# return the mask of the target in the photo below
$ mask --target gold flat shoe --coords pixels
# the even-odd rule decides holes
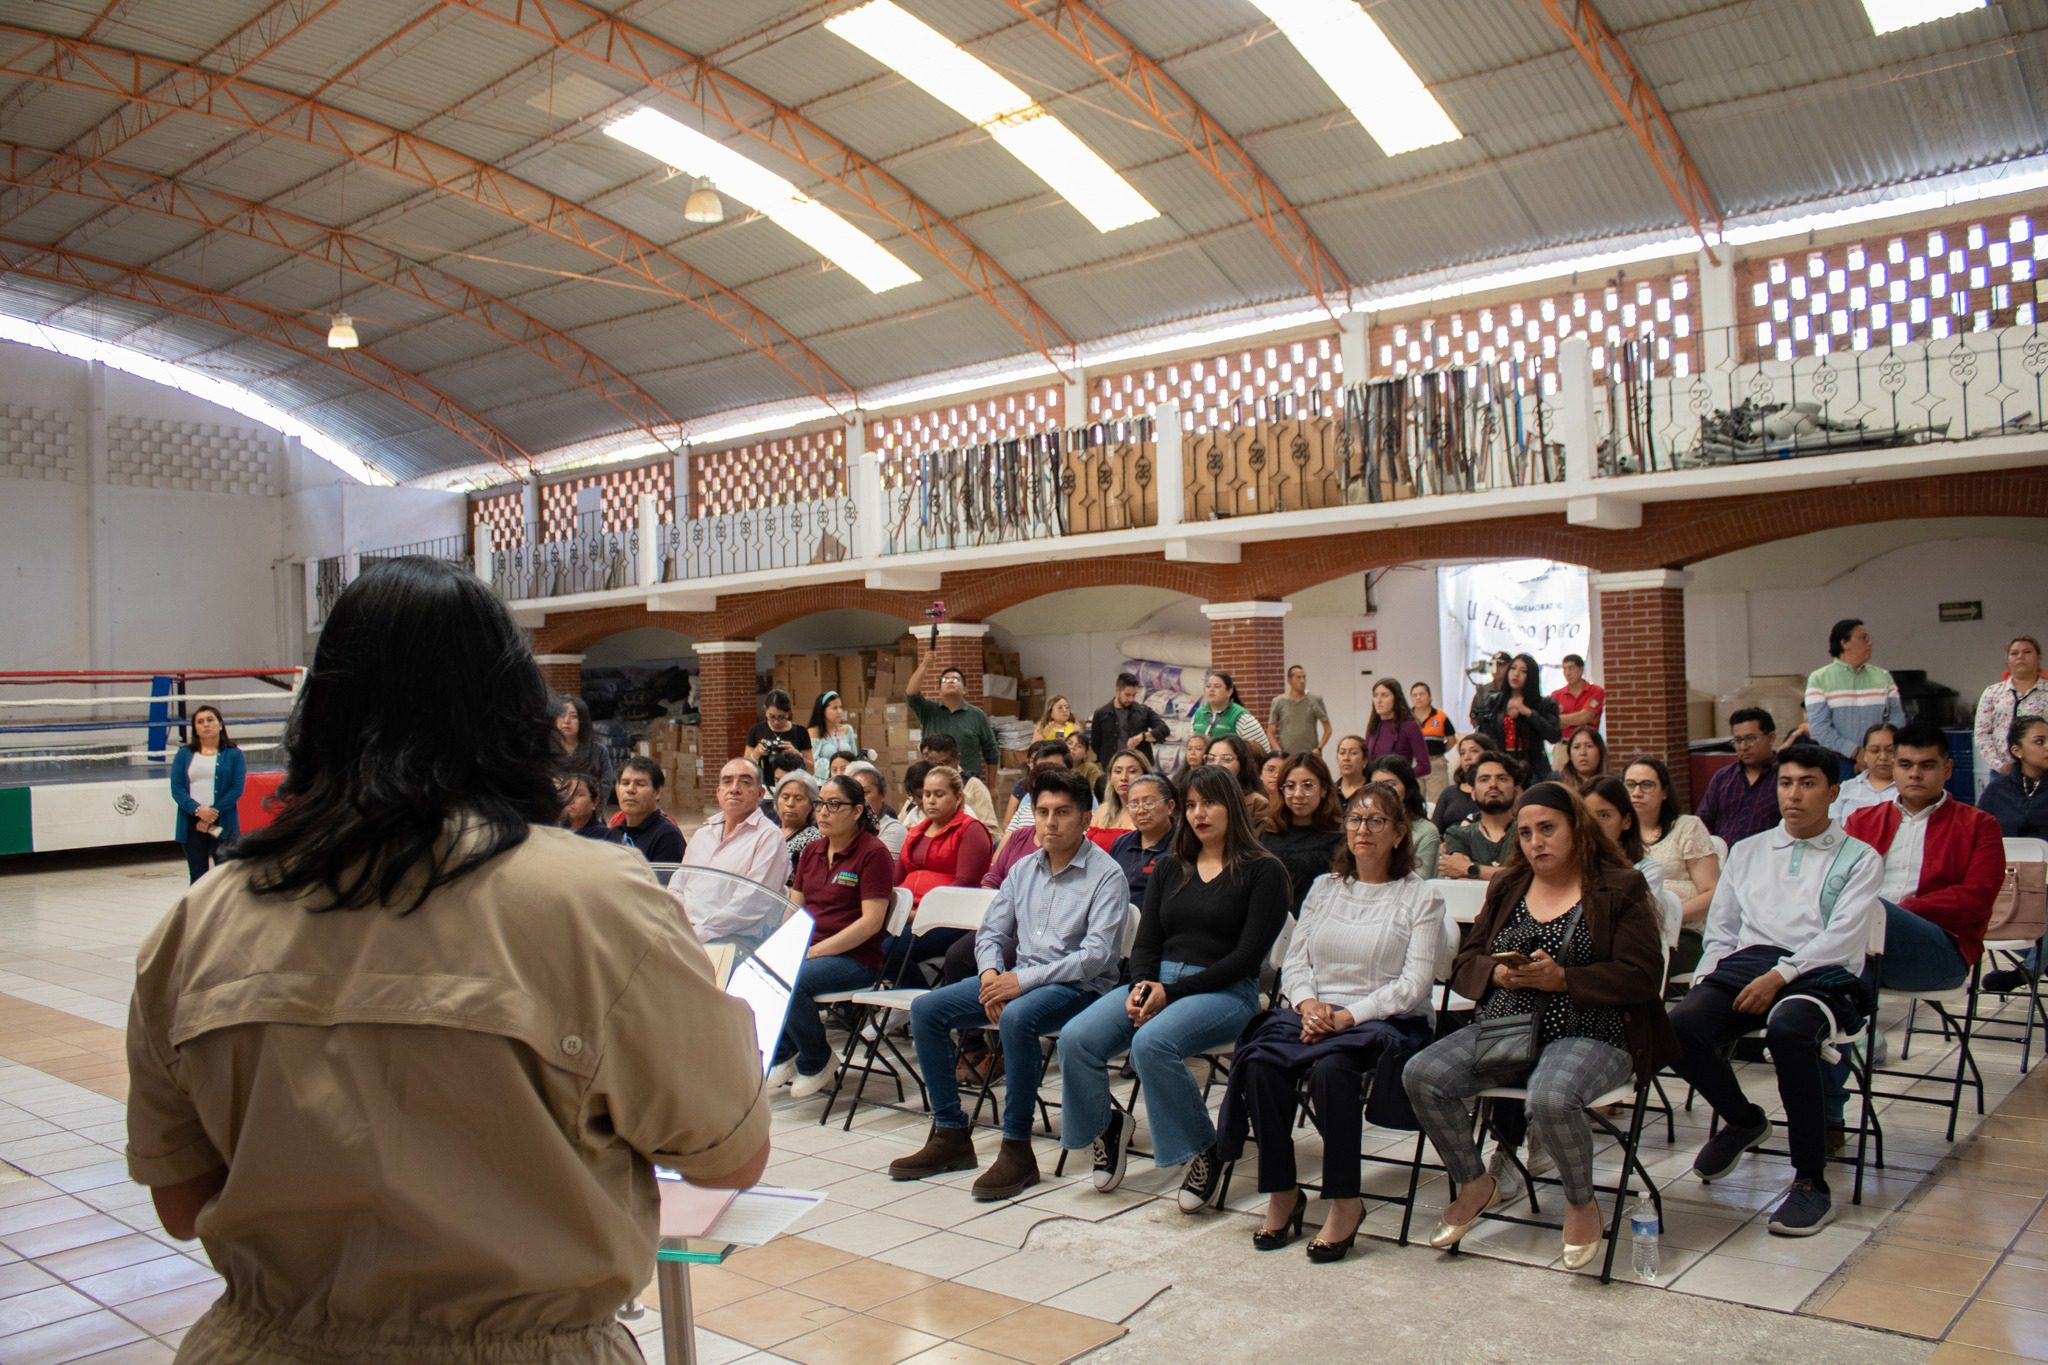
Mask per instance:
[[[1479,1215],[1463,1223],[1454,1223],[1441,1219],[1437,1222],[1428,1239],[1428,1245],[1438,1250],[1449,1250],[1455,1247],[1485,1213],[1502,1205],[1501,1191],[1497,1182],[1496,1188]]]
[[[1576,1271],[1584,1268],[1593,1262],[1604,1244],[1605,1238],[1600,1238],[1589,1244],[1564,1243],[1562,1260],[1566,1269]]]

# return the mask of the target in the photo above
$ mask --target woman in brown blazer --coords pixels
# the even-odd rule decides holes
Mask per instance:
[[[1438,1041],[1410,1061],[1403,1080],[1422,1124],[1459,1190],[1430,1239],[1432,1246],[1450,1249],[1497,1199],[1499,1189],[1481,1161],[1468,1102],[1490,1084],[1526,1086],[1528,1130],[1553,1158],[1566,1195],[1563,1259],[1574,1270],[1591,1262],[1600,1249],[1602,1221],[1592,1179],[1593,1133],[1585,1109],[1600,1096],[1632,1080],[1644,1084],[1678,1049],[1661,1000],[1664,960],[1657,910],[1646,885],[1575,794],[1556,782],[1544,782],[1525,793],[1516,807],[1514,840],[1454,963],[1452,988],[1478,1002],[1477,1019],[1540,1015],[1539,1056],[1527,1078],[1481,1077],[1473,1067],[1477,1028],[1467,1028]]]

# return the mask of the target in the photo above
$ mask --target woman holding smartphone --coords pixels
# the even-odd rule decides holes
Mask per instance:
[[[1132,1117],[1113,1108],[1109,1091],[1109,1066],[1127,1048],[1140,1080],[1158,1168],[1188,1165],[1178,1204],[1184,1212],[1197,1213],[1213,1203],[1221,1183],[1216,1130],[1185,1059],[1234,1042],[1257,1009],[1257,975],[1292,907],[1287,874],[1279,860],[1261,846],[1236,776],[1208,764],[1189,774],[1173,853],[1156,859],[1131,956],[1132,990],[1107,993],[1065,1026],[1060,1039],[1064,1147],[1092,1147],[1096,1190],[1115,1190],[1124,1175]]]

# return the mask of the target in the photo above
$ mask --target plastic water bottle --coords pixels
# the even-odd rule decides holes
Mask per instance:
[[[1630,1221],[1634,1272],[1639,1280],[1646,1283],[1654,1283],[1659,1279],[1660,1267],[1659,1243],[1661,1227],[1657,1210],[1653,1202],[1645,1197],[1638,1200],[1631,1212]]]

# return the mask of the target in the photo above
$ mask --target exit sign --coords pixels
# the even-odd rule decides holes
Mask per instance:
[[[1377,650],[1377,630],[1362,630],[1352,632],[1351,639],[1351,647],[1353,652],[1372,652]]]

